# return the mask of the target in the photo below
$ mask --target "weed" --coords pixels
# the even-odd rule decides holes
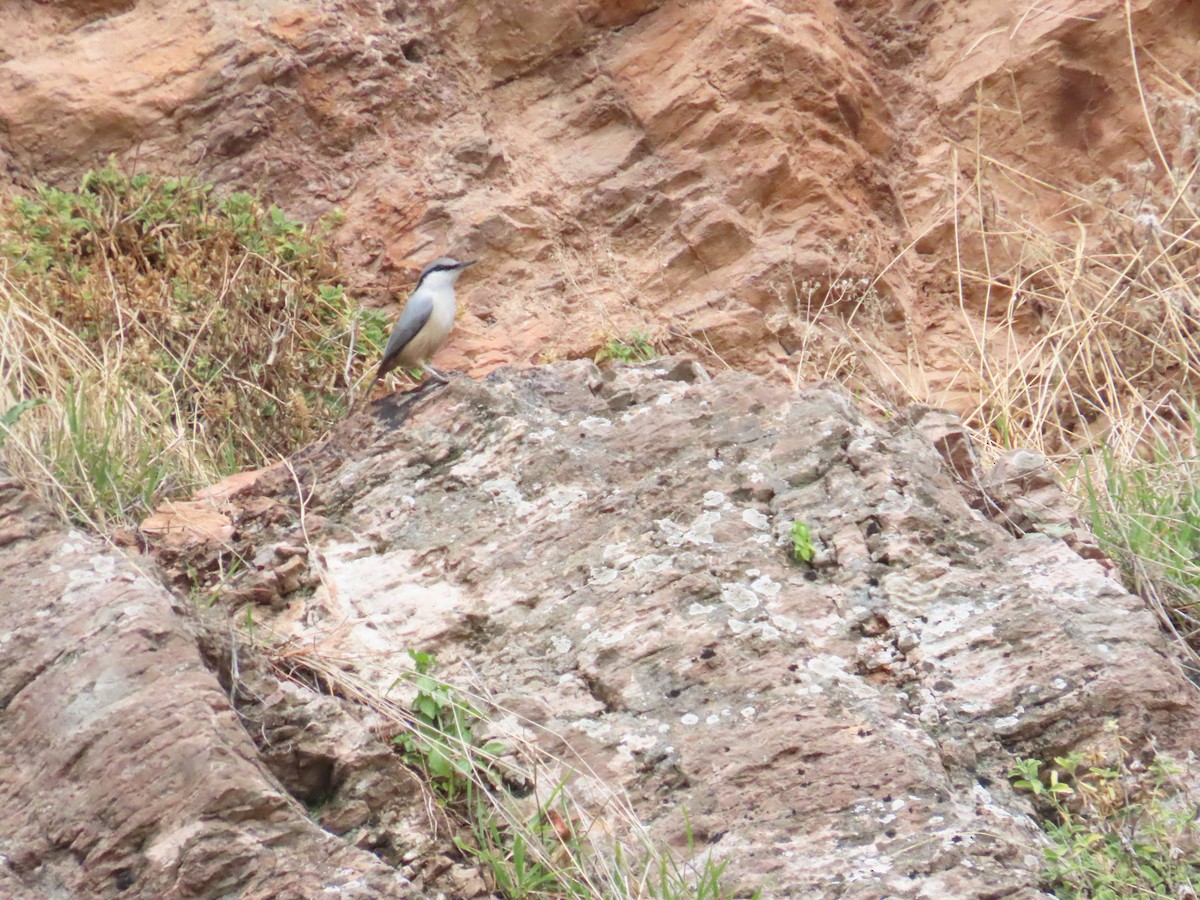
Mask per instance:
[[[1143,458],[1126,460],[1107,448],[1091,455],[1081,466],[1076,478],[1085,498],[1084,509],[1103,549],[1120,563],[1127,582],[1144,596],[1190,649],[1200,645],[1200,460],[1195,453],[1195,437],[1179,442],[1158,441],[1144,450]],[[1200,670],[1200,657],[1193,650],[1190,654],[1193,669]],[[1194,430],[1199,424],[1194,411],[1190,413]]]
[[[408,653],[414,664],[414,671],[404,677],[415,684],[417,692],[411,706],[412,713],[411,726],[393,739],[405,761],[425,773],[435,792],[443,802],[452,803],[464,796],[480,763],[470,757],[477,752],[482,756],[491,757],[504,751],[504,745],[497,743],[477,744],[473,730],[481,720],[479,712],[448,685],[435,679],[429,674],[436,661],[434,655],[410,649]]]
[[[870,234],[857,234],[837,243],[825,242],[823,249],[828,259],[837,261],[822,278],[799,278],[791,265],[782,268],[770,287],[778,302],[775,310],[767,315],[765,322],[772,335],[788,348],[794,369],[793,385],[797,387],[808,380],[834,380],[847,384],[858,400],[884,414],[918,397],[925,384],[921,343],[916,325],[882,287],[882,276],[897,260],[880,269],[878,248]]]
[[[495,708],[490,700],[433,677],[434,657],[410,650],[413,668],[396,679],[417,689],[410,704],[392,700],[318,650],[318,644],[310,641],[267,648],[268,656],[280,676],[308,684],[313,678],[338,694],[363,704],[399,732],[393,744],[417,770],[430,775],[429,791],[460,830],[456,842],[462,853],[480,863],[497,893],[504,897],[617,898],[660,898],[664,900],[720,900],[731,895],[722,885],[726,867],[694,847],[688,828],[690,859],[679,860],[668,850],[654,843],[624,795],[610,790],[582,758],[572,752],[564,738],[509,710]],[[532,735],[539,731],[572,754],[573,764],[540,748]],[[504,734],[504,742],[480,740],[484,732]]]
[[[635,331],[625,338],[613,337],[595,354],[595,362],[599,364],[611,360],[622,362],[645,362],[654,359],[657,354],[653,344],[648,336],[641,332]]]
[[[1200,886],[1200,852],[1196,850],[1200,827],[1195,818],[1195,804],[1186,798],[1176,765],[1161,755],[1145,766],[1130,757],[1126,741],[1111,727],[1117,750],[1106,760],[1098,754],[1075,753],[1054,759],[1055,767],[1043,772],[1044,763],[1037,759],[1018,759],[1010,773],[1015,788],[1031,792],[1039,809],[1041,825],[1052,845],[1046,850],[1047,876],[1058,896],[1069,898],[1179,897],[1195,896]]]
[[[794,562],[811,563],[815,556],[815,548],[812,541],[809,527],[804,521],[797,520],[792,523],[789,533],[791,544],[791,554]]]
[[[513,827],[497,814],[490,800],[478,791],[471,791],[469,821],[472,840],[457,840],[460,850],[481,863],[490,875],[496,891],[504,897],[516,900],[539,894],[582,898],[589,896],[585,883],[561,864],[564,858],[568,859],[580,853],[579,841],[560,813],[543,808],[530,820]]]

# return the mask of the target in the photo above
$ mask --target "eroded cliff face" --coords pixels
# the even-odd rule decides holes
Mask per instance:
[[[0,11],[0,116],[8,178],[70,181],[109,152],[136,166],[199,172],[228,189],[251,187],[306,215],[341,207],[348,218],[339,235],[350,275],[368,303],[386,303],[421,263],[445,250],[480,255],[479,279],[464,288],[466,313],[442,362],[480,374],[496,366],[588,355],[610,335],[645,330],[665,347],[783,379],[872,375],[899,398],[964,409],[962,352],[986,319],[979,283],[956,284],[958,262],[1001,285],[1021,249],[992,234],[986,252],[976,233],[1011,211],[1068,232],[1087,210],[1063,195],[1110,178],[1132,197],[1161,177],[1163,162],[1148,129],[1185,102],[1200,22],[1193,3],[1142,0],[1103,0],[1022,8],[990,2],[584,2],[221,2],[162,0],[42,4],[26,0]],[[823,313],[869,331],[874,351],[850,373],[836,349],[838,330],[814,332],[813,321],[831,283],[840,283]],[[1128,28],[1136,34],[1143,87],[1134,73]]]

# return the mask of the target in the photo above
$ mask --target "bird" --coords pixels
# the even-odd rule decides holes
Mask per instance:
[[[409,297],[391,333],[378,369],[367,393],[387,374],[399,365],[411,368],[419,367],[444,385],[448,380],[427,363],[444,343],[452,330],[457,309],[454,285],[463,271],[478,260],[461,262],[449,257],[442,257],[432,261],[423,268],[415,288]]]

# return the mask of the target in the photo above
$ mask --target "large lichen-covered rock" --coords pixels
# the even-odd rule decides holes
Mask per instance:
[[[262,585],[283,556],[270,548],[310,542],[309,565],[322,573],[318,588],[261,608],[276,631],[353,664],[354,675],[387,691],[408,648],[437,653],[445,677],[481,683],[496,706],[546,728],[536,738],[561,751],[564,738],[599,779],[626,792],[657,838],[683,849],[688,832],[742,884],[775,895],[925,896],[1036,895],[1041,836],[1006,777],[1016,755],[1061,754],[1095,744],[1112,718],[1135,747],[1196,748],[1196,691],[1176,669],[1152,613],[1102,566],[1043,533],[1013,535],[1013,522],[994,523],[965,500],[962,483],[916,424],[871,421],[838,389],[787,390],[744,374],[709,378],[689,361],[665,360],[603,373],[589,362],[569,363],[386,398],[325,443],[222,501],[243,557],[261,560],[244,580]],[[811,544],[797,561],[791,538],[795,522],[806,525]]]

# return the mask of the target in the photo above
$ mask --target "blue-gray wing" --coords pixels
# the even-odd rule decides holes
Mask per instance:
[[[400,354],[425,325],[432,315],[433,303],[430,297],[418,291],[407,302],[389,338],[378,373],[376,377],[380,378],[396,366]]]

